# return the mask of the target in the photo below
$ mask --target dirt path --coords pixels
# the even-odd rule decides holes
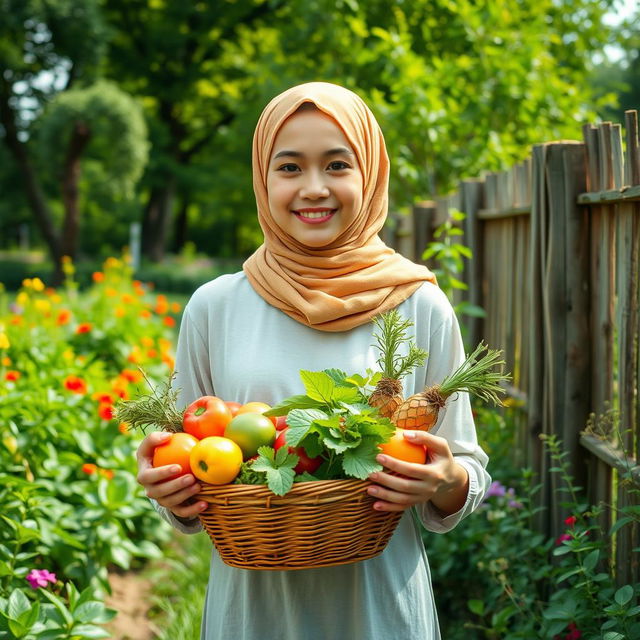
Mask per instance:
[[[113,593],[106,598],[106,605],[110,608],[117,610],[118,614],[106,627],[114,640],[152,640],[156,637],[154,626],[149,620],[147,614],[150,607],[150,598],[151,585],[150,581],[142,578],[134,572],[126,573],[110,573],[108,578]]]

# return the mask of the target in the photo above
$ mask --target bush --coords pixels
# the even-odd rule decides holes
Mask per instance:
[[[158,544],[168,539],[170,527],[159,526],[157,516],[136,482],[135,451],[140,439],[114,420],[113,406],[117,399],[130,397],[144,382],[139,367],[143,367],[150,379],[164,382],[172,369],[171,338],[178,309],[163,296],[154,296],[141,284],[132,280],[130,268],[120,260],[108,259],[103,270],[94,273],[91,287],[79,294],[72,263],[65,262],[66,284],[58,290],[48,289],[39,278],[28,279],[13,300],[0,291],[0,422],[3,426],[0,453],[0,637],[97,638],[109,635],[96,625],[112,616],[100,602],[108,589],[107,569],[114,564],[125,569],[149,558],[161,556]]]

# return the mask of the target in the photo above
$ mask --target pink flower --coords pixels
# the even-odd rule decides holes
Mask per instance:
[[[571,534],[566,533],[561,535],[557,538],[555,542],[556,546],[560,545],[565,541],[571,540],[572,538]]]
[[[26,579],[34,590],[40,587],[46,587],[49,581],[54,585],[57,580],[56,575],[52,573],[45,569],[41,570],[32,569],[26,577]]]

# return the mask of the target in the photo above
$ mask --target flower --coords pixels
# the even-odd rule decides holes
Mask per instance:
[[[92,277],[93,281],[97,283],[103,282],[105,277],[103,272],[98,271],[94,271],[96,272],[93,272]]]
[[[82,465],[82,472],[88,475],[92,475],[96,473],[98,470],[98,466],[92,463],[86,463]]]
[[[493,481],[491,484],[484,497],[486,499],[490,497],[504,497],[506,493],[506,488],[498,481]]]
[[[110,480],[114,477],[114,473],[112,470],[108,469],[98,469],[99,474],[106,478],[106,479]]]
[[[70,391],[77,394],[83,395],[87,393],[87,385],[85,381],[81,378],[73,375],[70,375],[65,378],[64,385],[65,388]]]
[[[62,326],[66,325],[70,321],[71,315],[71,311],[67,309],[61,309],[57,316],[56,323],[58,326]]]
[[[171,328],[175,326],[176,322],[174,318],[170,316],[166,316],[164,317],[163,318],[163,324],[166,326]]]
[[[8,370],[5,375],[5,379],[8,381],[12,381],[12,382],[16,381],[21,377],[21,373],[19,371],[13,370]]]
[[[122,423],[119,423],[118,428],[119,432],[123,434],[127,434],[129,431],[128,427],[129,427],[128,423],[124,422],[120,422]]]
[[[46,587],[50,581],[53,585],[57,580],[56,575],[45,569],[42,570],[32,569],[25,578],[29,582],[32,589],[36,589],[40,587]]]
[[[6,333],[2,332],[0,332],[0,349],[7,349],[10,347],[10,343]]]
[[[86,322],[78,325],[76,329],[76,334],[81,334],[88,333],[92,330],[92,326],[91,323]]]
[[[574,526],[577,520],[577,516],[569,516],[564,520],[564,524],[570,527]]]
[[[114,417],[114,410],[112,405],[105,403],[100,403],[98,409],[98,413],[101,419],[106,420],[112,420]]]
[[[556,546],[560,546],[563,542],[571,540],[572,538],[571,534],[567,533],[561,535],[557,538],[555,542]]]

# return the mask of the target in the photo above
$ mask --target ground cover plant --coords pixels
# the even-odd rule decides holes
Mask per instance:
[[[613,531],[602,531],[598,524],[598,513],[605,505],[588,505],[569,472],[561,444],[556,438],[546,438],[545,446],[554,463],[552,470],[562,481],[564,504],[570,514],[556,537],[547,538],[535,530],[531,522],[537,511],[535,497],[540,486],[537,479],[527,470],[517,471],[509,461],[509,449],[512,445],[512,419],[491,411],[480,409],[477,416],[478,431],[491,455],[490,465],[494,480],[480,509],[459,527],[444,536],[425,532],[423,537],[432,562],[433,579],[443,636],[453,640],[473,638],[509,640],[535,638],[554,640],[635,640],[640,638],[640,584],[617,585],[609,561]],[[640,508],[629,506],[619,516],[616,528],[640,521]],[[620,481],[630,482],[630,474]]]
[[[159,545],[168,539],[169,527],[159,526],[157,516],[135,480],[137,438],[113,418],[115,401],[137,394],[143,383],[140,367],[153,379],[164,379],[172,369],[171,338],[179,308],[133,279],[127,261],[111,258],[92,276],[93,285],[79,294],[71,261],[65,261],[66,283],[54,290],[37,278],[25,280],[16,296],[0,291],[0,481],[0,638],[91,638],[110,637],[101,625],[115,614],[104,607],[108,567],[130,568],[161,554]]]

